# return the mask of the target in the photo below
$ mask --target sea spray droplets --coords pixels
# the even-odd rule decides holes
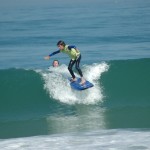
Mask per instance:
[[[100,77],[103,72],[108,71],[109,67],[106,63],[103,63],[99,64],[95,63],[89,66],[85,65],[87,66],[84,66],[84,72],[85,78],[94,84],[94,88],[90,89],[91,90],[89,95],[88,93],[86,100],[90,100],[86,102],[88,103],[91,104],[94,104],[100,101],[102,101],[103,97],[102,93],[102,89],[99,83],[99,81]]]
[[[99,84],[99,80],[102,73],[108,70],[108,65],[105,63],[101,63],[103,64],[93,64],[89,66],[85,66],[81,69],[83,69],[83,73],[86,79],[94,83],[94,87],[90,89],[88,89],[84,91],[76,91],[72,89],[71,90],[69,79],[68,81],[68,77],[70,77],[70,75],[67,69],[67,65],[63,65],[57,68],[50,67],[49,70],[49,72],[43,73],[42,74],[43,77],[45,82],[44,88],[49,92],[50,97],[51,97],[64,103],[71,104],[76,104],[74,103],[83,104],[94,104],[100,101],[102,101],[103,96],[101,90],[101,88]]]
[[[89,81],[93,82],[99,79],[100,79],[101,74],[106,71],[108,71],[109,67],[105,62],[100,64],[94,63],[93,65],[89,66],[85,65],[87,66],[84,66],[84,74],[87,80],[91,80]]]

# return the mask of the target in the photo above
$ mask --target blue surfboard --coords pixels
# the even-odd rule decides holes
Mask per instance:
[[[68,80],[70,80],[70,84],[71,88],[75,89],[76,90],[80,90],[78,91],[83,90],[90,88],[94,86],[93,84],[86,80],[86,82],[82,85],[80,84],[81,80],[81,78],[77,78],[77,81],[71,82],[71,79]]]

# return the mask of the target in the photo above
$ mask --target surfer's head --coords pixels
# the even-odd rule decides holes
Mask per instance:
[[[53,63],[53,67],[58,67],[59,65],[59,61],[58,60],[54,60]]]
[[[64,41],[60,40],[61,41],[58,41],[57,45],[60,50],[63,50],[64,49],[66,45]]]

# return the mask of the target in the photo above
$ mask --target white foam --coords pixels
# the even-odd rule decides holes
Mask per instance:
[[[150,133],[149,131],[131,130],[125,129],[127,130],[116,129],[112,129],[114,130],[103,130],[88,132],[81,132],[64,134],[60,134],[44,136],[40,136],[23,138],[12,139],[0,140],[0,149],[5,150],[38,150],[57,149],[66,150],[66,149],[70,150],[74,149],[81,150],[85,149],[88,150],[94,149],[95,150],[99,149],[104,150],[146,150],[150,149]]]
[[[70,77],[70,75],[66,65],[63,65],[57,68],[51,67],[49,68],[49,72],[42,72],[42,75],[45,82],[44,88],[47,90],[50,96],[51,97],[64,103],[71,104],[79,103],[80,104],[94,104],[98,102],[102,101],[103,96],[102,93],[102,89],[99,83],[99,80],[102,73],[108,70],[108,66],[106,63],[103,63],[99,64],[95,64],[83,66],[82,70],[85,78],[94,84],[94,87],[86,90],[84,91],[76,91],[72,89],[71,90],[69,79],[68,81],[68,77]],[[78,76],[78,74],[75,75]]]

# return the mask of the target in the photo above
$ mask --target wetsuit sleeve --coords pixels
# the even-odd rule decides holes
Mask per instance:
[[[56,54],[60,53],[60,50],[54,52],[48,55],[50,56],[50,57]]]
[[[74,45],[69,45],[68,48],[70,51],[72,48],[76,49],[76,46]]]

